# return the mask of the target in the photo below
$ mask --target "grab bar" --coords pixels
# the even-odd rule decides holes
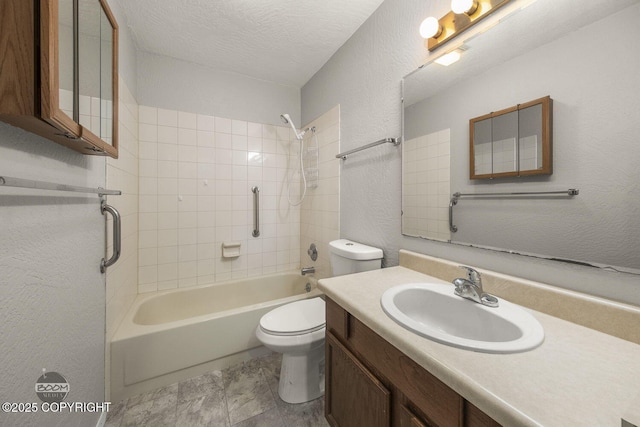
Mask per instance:
[[[449,208],[449,226],[450,232],[454,233],[458,230],[457,226],[453,225],[453,206],[457,205],[458,199],[455,195],[450,199]]]
[[[253,192],[254,196],[253,198],[254,202],[254,229],[252,235],[254,237],[260,237],[259,224],[259,187],[255,186],[250,190]]]
[[[335,157],[338,158],[346,159],[348,155],[370,148],[383,144],[387,143],[391,143],[395,146],[398,146],[401,142],[400,138],[387,138],[371,143],[361,147],[337,154]]]
[[[107,204],[104,199],[101,203],[101,212],[103,215],[107,212],[111,214],[113,218],[113,254],[109,260],[102,259],[100,267],[101,273],[105,273],[107,267],[112,266],[119,259],[121,252],[121,218],[119,212],[114,207]]]
[[[564,195],[570,197],[572,197],[580,194],[578,189],[567,189],[569,190],[532,192],[516,192],[494,193],[468,193],[464,194],[459,192],[453,194],[449,204],[449,230],[454,233],[459,229],[453,223],[453,207],[457,205],[458,199],[466,197],[503,197],[518,196],[541,195]]]

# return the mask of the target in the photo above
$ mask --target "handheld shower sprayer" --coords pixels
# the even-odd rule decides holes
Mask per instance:
[[[285,113],[280,115],[281,120],[286,124],[289,124],[291,127],[298,140],[302,140],[303,137],[306,132],[306,130],[305,130],[298,132],[292,120],[289,115],[289,114]]]
[[[304,147],[304,141],[303,137],[307,131],[311,131],[315,135],[316,130],[315,127],[307,128],[298,132],[289,114],[285,113],[280,115],[281,120],[286,124],[289,124],[300,143],[298,151],[299,165],[299,171],[302,181],[302,194],[299,200],[295,202],[291,200],[291,188],[292,174],[287,181],[287,197],[290,205],[297,206],[301,204],[305,197],[307,189],[307,181],[303,159]],[[293,144],[289,145],[289,156],[291,156],[291,147]],[[317,138],[316,143],[317,145]]]

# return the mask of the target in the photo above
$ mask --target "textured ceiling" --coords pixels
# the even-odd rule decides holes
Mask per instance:
[[[260,79],[297,87],[302,87],[377,8],[384,0],[131,0],[116,0],[124,13],[136,45],[139,50],[185,60],[228,72],[238,73]]]

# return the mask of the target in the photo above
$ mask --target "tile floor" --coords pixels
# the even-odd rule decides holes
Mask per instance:
[[[287,404],[280,399],[277,392],[280,369],[281,354],[273,353],[220,371],[212,371],[197,377],[144,394],[132,397],[114,405],[108,415],[106,427],[170,426],[175,427],[219,427],[324,427],[328,425],[324,417],[324,399],[320,398],[303,404]]]

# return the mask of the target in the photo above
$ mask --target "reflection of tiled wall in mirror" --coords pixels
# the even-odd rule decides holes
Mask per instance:
[[[450,240],[448,221],[448,206],[450,195],[450,129],[445,129],[440,131],[408,140],[404,142],[403,155],[403,205],[402,232],[407,235],[424,237],[441,240]]]
[[[497,141],[493,141],[492,153],[493,163],[493,173],[513,172],[518,170],[517,165],[517,161],[516,138],[509,138]]]
[[[474,144],[474,154],[475,160],[474,165],[475,175],[492,174],[492,142],[483,142],[485,143]]]
[[[79,123],[84,127],[88,129],[106,142],[111,144],[113,121],[112,114],[113,112],[112,101],[84,95],[79,95]],[[60,101],[59,101],[61,110],[71,118],[73,118],[73,92],[69,90],[59,89]],[[104,113],[104,117],[101,117],[101,113]]]
[[[541,159],[542,155],[541,151],[542,147],[538,145],[538,140],[537,135],[526,136],[519,139],[519,154],[520,170],[535,170],[541,168],[542,166],[539,159]]]

